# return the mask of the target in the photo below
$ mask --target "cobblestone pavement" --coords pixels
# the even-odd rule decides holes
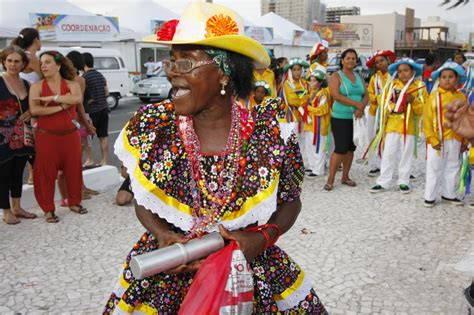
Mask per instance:
[[[366,167],[355,163],[352,175],[359,185],[353,188],[337,184],[332,192],[323,192],[324,177],[306,181],[303,194],[303,210],[295,226],[278,242],[312,277],[315,288],[331,314],[468,314],[468,308],[462,292],[474,275],[474,264],[468,265],[467,271],[460,272],[454,267],[474,251],[474,210],[441,203],[429,210],[423,207],[423,188],[424,159],[419,158],[415,170],[414,191],[406,196],[395,190],[373,195],[368,191],[374,180],[366,176]],[[136,219],[132,207],[118,207],[113,204],[115,190],[111,190],[83,203],[90,209],[87,215],[78,215],[64,208],[57,211],[62,222],[55,225],[45,223],[41,215],[37,220],[24,220],[17,226],[0,225],[0,314],[98,314],[115,283],[124,258],[131,247],[144,230]],[[40,209],[33,209],[40,216]]]

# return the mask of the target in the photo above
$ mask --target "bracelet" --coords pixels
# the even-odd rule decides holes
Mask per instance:
[[[59,95],[54,95],[53,100],[53,101],[57,102],[59,98]]]
[[[277,225],[275,224],[265,224],[263,225],[251,227],[246,229],[246,231],[253,232],[262,232],[266,240],[265,247],[264,245],[263,251],[264,251],[269,247],[274,245],[278,240],[281,234],[279,229]],[[276,230],[277,232],[277,236],[272,242],[266,229],[267,228],[272,228]]]

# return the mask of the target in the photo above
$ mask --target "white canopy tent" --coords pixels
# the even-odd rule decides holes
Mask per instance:
[[[267,27],[272,27],[273,29],[274,39],[270,42],[263,44],[268,48],[273,50],[275,57],[299,57],[304,58],[309,52],[311,48],[303,46],[293,46],[293,39],[294,31],[306,31],[306,30],[286,19],[272,12],[266,14],[253,21],[256,25]]]
[[[166,21],[179,18],[177,14],[165,8],[152,0],[137,0],[132,2],[123,2],[111,9],[106,11],[104,15],[112,16],[116,16],[119,18],[119,22],[121,26],[134,30],[136,35],[135,40],[139,42],[145,36],[150,35],[151,31],[151,20],[159,20]]]
[[[94,14],[75,5],[66,1],[50,0],[0,0],[0,38],[14,38],[19,35],[20,30],[26,27],[32,27],[29,18],[29,13],[52,13],[76,15],[94,15]]]

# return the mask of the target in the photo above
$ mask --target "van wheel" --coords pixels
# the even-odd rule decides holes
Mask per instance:
[[[109,94],[109,95],[106,100],[110,110],[117,108],[119,100],[118,96],[115,94]]]
[[[141,102],[146,103],[148,104],[150,101],[150,99],[149,98],[145,98],[141,97],[139,98]]]

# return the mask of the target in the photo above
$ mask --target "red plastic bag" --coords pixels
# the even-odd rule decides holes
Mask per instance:
[[[251,314],[253,309],[253,278],[251,269],[238,245],[233,240],[230,244],[217,252],[210,255],[204,262],[194,277],[193,282],[180,308],[179,315],[213,314]]]

